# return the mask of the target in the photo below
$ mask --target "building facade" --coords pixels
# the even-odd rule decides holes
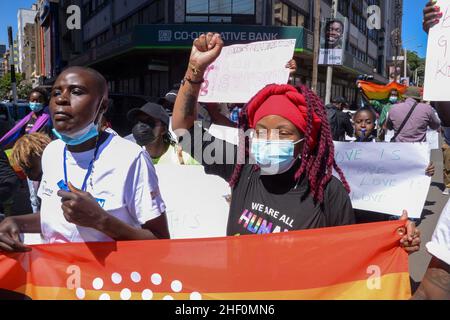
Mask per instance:
[[[25,47],[35,46],[30,43],[34,38],[34,34],[30,38],[30,27],[28,27],[28,32],[25,31],[26,27],[30,25],[34,25],[37,12],[37,6],[33,5],[32,9],[19,9],[17,14],[18,28],[17,36],[18,38],[18,49],[19,59],[18,68],[20,72],[25,72],[25,68],[29,67],[31,56],[25,56],[25,51],[27,50],[29,54],[29,50]]]
[[[71,50],[71,46],[66,46],[64,42],[64,33],[66,29],[65,22],[65,18],[66,14],[62,12],[63,1],[55,0],[37,0],[36,4],[37,8],[37,14],[34,21],[35,41],[35,77],[39,79],[39,85],[50,84],[55,80],[55,78],[63,69],[67,65],[69,57],[63,55]]]
[[[0,78],[4,77],[5,73],[5,65],[4,61],[6,52],[6,45],[4,45],[0,44]]]
[[[272,39],[297,38],[295,55],[299,68],[295,81],[310,84],[312,72],[314,13],[314,0],[125,0],[69,0],[62,2],[62,10],[70,4],[82,5],[82,28],[78,35],[70,32],[71,36],[66,45],[76,49],[76,53],[69,58],[69,64],[89,66],[97,69],[107,77],[111,91],[116,93],[142,95],[154,97],[161,96],[183,77],[192,42],[201,32],[210,31],[221,32],[226,45]],[[374,76],[374,80],[380,83],[388,83],[388,67],[392,60],[394,49],[391,44],[391,34],[394,29],[401,28],[401,15],[399,27],[395,24],[398,13],[395,5],[402,0],[338,0],[338,12],[348,19],[349,25],[343,66],[334,67],[332,96],[342,95],[352,102],[356,100],[357,91],[354,83],[360,74],[369,74]],[[372,5],[379,6],[381,13],[381,28],[377,30],[367,28],[368,8]],[[326,66],[320,66],[319,71],[318,93],[321,97],[325,97]],[[322,20],[331,16],[332,0],[322,0],[321,9]]]

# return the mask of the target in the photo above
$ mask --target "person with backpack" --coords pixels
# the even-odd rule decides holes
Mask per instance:
[[[391,140],[391,142],[425,142],[428,128],[429,127],[433,130],[439,129],[440,125],[440,121],[429,104],[422,103],[422,94],[419,87],[409,87],[404,95],[406,100],[393,106],[388,114],[386,123],[389,130],[394,130],[394,136]]]
[[[354,129],[352,125],[350,116],[346,113],[342,111],[347,104],[345,98],[341,97],[337,97],[332,100],[332,104],[326,105],[327,117],[330,125],[333,138],[334,141],[345,141],[345,137],[346,133],[349,137],[353,137]]]

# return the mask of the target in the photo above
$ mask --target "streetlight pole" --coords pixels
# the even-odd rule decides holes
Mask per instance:
[[[12,28],[10,25],[8,28],[8,37],[10,52],[10,63],[11,81],[13,100],[16,111],[17,101],[17,94],[16,77],[15,73],[14,56],[14,50],[13,41]]]
[[[332,83],[333,71],[333,67],[331,66],[327,66],[326,91],[325,102],[325,104],[329,104],[331,99]],[[337,14],[338,6],[338,0],[334,0],[332,4],[332,19],[336,18]]]
[[[320,40],[320,12],[321,0],[315,0],[314,5],[314,42],[313,63],[312,86],[312,91],[316,93],[317,93],[318,71],[319,50]]]

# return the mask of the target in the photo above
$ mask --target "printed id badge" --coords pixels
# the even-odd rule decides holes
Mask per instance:
[[[59,188],[59,189],[64,191],[71,192],[69,188],[65,182],[64,180],[60,180],[57,184]],[[102,209],[104,206],[106,201],[104,200],[106,199],[95,198],[96,201]]]

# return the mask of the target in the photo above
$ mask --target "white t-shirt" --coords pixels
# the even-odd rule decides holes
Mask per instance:
[[[450,199],[444,208],[432,237],[431,241],[426,244],[426,248],[430,254],[450,265]]]
[[[104,200],[103,208],[111,215],[136,228],[140,228],[142,224],[159,216],[167,210],[160,194],[156,173],[148,154],[135,144],[111,133],[106,141],[101,145],[91,174],[87,181],[87,191],[96,198]],[[57,182],[64,180],[63,157],[65,144],[59,139],[50,143],[45,150],[42,157],[42,165],[43,175],[38,194],[42,200],[41,209],[41,227],[44,240],[49,243],[112,241],[110,237],[94,229],[82,227],[70,223],[65,219],[61,206],[61,199],[57,194],[59,189]],[[86,152],[78,153],[67,152],[67,179],[77,188],[81,189],[89,164],[94,156],[94,149]]]

